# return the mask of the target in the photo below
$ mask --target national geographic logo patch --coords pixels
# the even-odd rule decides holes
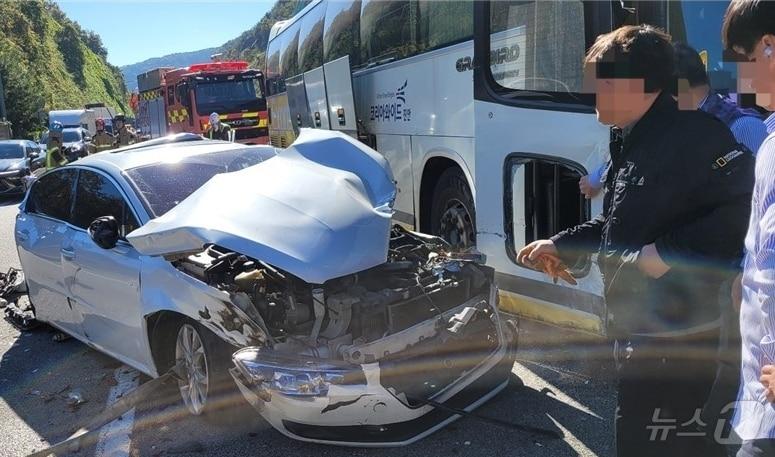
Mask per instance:
[[[736,158],[744,154],[746,152],[736,149],[723,156],[716,159],[712,165],[712,169],[716,170],[720,169],[724,167],[730,162]]]

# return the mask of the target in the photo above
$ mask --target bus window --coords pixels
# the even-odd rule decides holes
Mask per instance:
[[[433,49],[471,39],[473,32],[473,0],[457,1],[422,0],[418,2],[419,8],[419,46],[422,50]]]
[[[590,219],[591,205],[578,191],[578,183],[583,173],[579,166],[557,160],[534,157],[524,157],[512,156],[508,161],[508,167],[511,184],[506,196],[507,200],[506,229],[510,251],[513,255],[518,248],[538,239],[547,239],[557,233],[585,222]],[[571,268],[574,272],[585,270],[588,259],[584,258]]]
[[[280,66],[281,92],[285,92],[285,79],[299,75],[298,56],[299,28],[300,24],[298,21],[289,27],[289,29],[283,32],[280,53]]]
[[[319,4],[310,11],[302,18],[299,38],[298,63],[300,74],[318,67],[323,64],[323,30],[325,14],[326,2]]]
[[[361,17],[360,44],[361,61],[365,63],[375,63],[403,58],[415,54],[417,50],[417,36],[416,26],[418,21],[416,3],[405,0],[397,1],[365,0],[362,5]]]
[[[540,1],[505,1],[493,2],[491,6],[491,42],[490,67],[494,79],[503,89],[511,89],[563,93],[580,93],[582,88],[583,74],[582,66],[585,53],[584,13],[583,2],[579,0],[552,2]]]
[[[723,47],[720,34],[724,14],[729,3],[725,1],[703,1],[694,1],[668,2],[668,13],[667,30],[672,37],[673,41],[687,44],[698,51],[706,65],[711,87],[716,91],[723,93],[736,92],[736,64],[732,62],[724,62]]]
[[[352,2],[342,1],[333,1],[327,2],[325,17],[325,28],[323,41],[324,53],[324,62],[330,62],[346,55],[350,55],[350,63],[353,68],[360,64],[360,34],[359,30],[361,2],[357,0]]]
[[[279,70],[280,54],[280,47],[281,39],[277,38],[268,44],[266,63],[266,87],[267,95],[274,95],[278,93],[278,84],[280,69]]]

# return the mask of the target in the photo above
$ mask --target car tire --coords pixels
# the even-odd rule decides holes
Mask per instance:
[[[431,233],[441,237],[457,248],[465,248],[475,246],[476,242],[475,210],[474,201],[469,185],[462,171],[458,168],[452,167],[442,173],[435,187],[431,207]]]
[[[231,366],[231,356],[235,348],[228,344],[200,325],[190,320],[185,320],[179,325],[173,345],[174,363],[180,365],[179,378],[177,382],[180,398],[190,414],[202,417],[209,422],[219,424],[232,424],[243,414],[246,403],[228,371]]]

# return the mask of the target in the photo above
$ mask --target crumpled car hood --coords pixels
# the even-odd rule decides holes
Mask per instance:
[[[127,236],[128,241],[143,255],[171,255],[201,250],[207,244],[215,244],[265,262],[282,269],[310,283],[321,284],[328,280],[367,269],[386,262],[395,186],[389,165],[382,155],[342,133],[320,130],[302,129],[298,139],[274,158],[240,171],[217,175],[163,216],[150,221]]]
[[[0,159],[0,172],[21,169],[25,168],[25,159],[14,158],[12,159]]]

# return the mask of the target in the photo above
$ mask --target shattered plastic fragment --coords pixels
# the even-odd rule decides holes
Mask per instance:
[[[68,405],[73,408],[77,408],[81,405],[87,401],[83,397],[82,393],[77,389],[68,393],[66,400]]]

